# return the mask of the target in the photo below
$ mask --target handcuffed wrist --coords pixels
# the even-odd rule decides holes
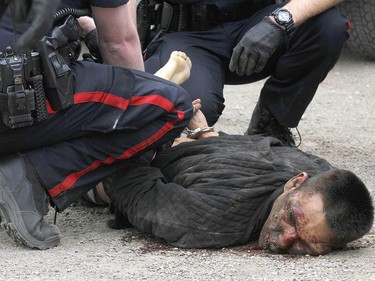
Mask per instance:
[[[200,135],[203,133],[208,132],[214,132],[214,127],[205,127],[201,128],[197,128],[193,130],[191,130],[187,128],[184,131],[184,132],[188,138],[196,139]]]

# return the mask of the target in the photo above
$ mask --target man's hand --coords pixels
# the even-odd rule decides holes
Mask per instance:
[[[85,39],[85,43],[91,55],[95,57],[98,61],[102,62],[103,60],[100,49],[98,41],[97,29],[94,29],[92,30],[86,34]]]
[[[265,17],[262,21],[249,30],[234,49],[229,66],[230,71],[235,72],[241,77],[245,74],[249,76],[254,73],[258,73],[262,71],[265,65],[271,56],[280,44],[286,32],[282,27],[272,21],[269,17]]]
[[[30,12],[32,12],[34,16],[31,24],[29,28],[20,36],[16,42],[15,49],[16,52],[21,52],[21,51],[32,47],[39,40],[44,36],[48,34],[53,25],[54,19],[54,14],[58,8],[60,4],[61,0],[12,0],[11,3],[12,11],[16,22],[24,22],[27,18]]]

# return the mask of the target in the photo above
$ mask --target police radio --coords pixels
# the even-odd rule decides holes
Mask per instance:
[[[46,106],[46,102],[43,84],[43,77],[41,74],[39,53],[35,52],[29,52],[17,55],[13,53],[12,49],[8,47],[5,53],[0,53],[0,107],[3,123],[11,128],[17,128],[32,125],[33,123],[45,120],[48,116]]]
[[[54,28],[51,36],[45,36],[36,44],[36,49],[41,55],[42,73],[44,77],[44,83],[47,100],[48,100],[54,110],[61,110],[66,108],[73,104],[73,80],[72,71],[70,67],[70,62],[77,59],[76,53],[80,53],[80,45],[75,44],[79,39],[83,31],[78,22],[77,19],[70,15],[65,21],[63,25]],[[77,51],[75,48],[79,46]]]

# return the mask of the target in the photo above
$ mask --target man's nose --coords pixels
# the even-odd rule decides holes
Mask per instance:
[[[288,250],[299,238],[298,234],[295,229],[294,227],[290,227],[287,229],[285,229],[283,233],[279,236],[278,240],[278,245],[279,249],[284,250]]]

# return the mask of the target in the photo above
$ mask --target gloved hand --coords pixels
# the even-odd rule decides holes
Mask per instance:
[[[91,55],[100,61],[103,61],[98,41],[98,36],[97,31],[98,30],[94,29],[92,30],[86,34],[85,39],[85,43]]]
[[[44,36],[47,35],[53,25],[54,19],[54,14],[58,8],[60,4],[61,0],[11,0],[12,9],[15,21],[16,22],[25,22],[30,12],[32,12],[34,16],[31,24],[29,28],[20,36],[16,42],[15,49],[16,52],[20,52],[33,46],[39,40]]]
[[[264,19],[248,31],[245,34],[241,40],[234,49],[229,66],[230,71],[235,72],[240,76],[246,75],[250,75],[261,72],[270,57],[280,44],[283,38],[286,34],[286,31],[280,26],[272,21],[269,17],[265,17]]]
[[[3,0],[1,1],[0,2],[0,19],[1,19],[7,8],[9,4],[10,0]]]

